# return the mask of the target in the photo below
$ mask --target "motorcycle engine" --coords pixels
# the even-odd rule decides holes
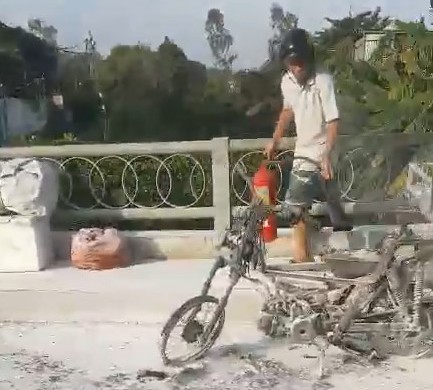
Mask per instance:
[[[281,316],[275,316],[268,314],[263,314],[259,320],[258,328],[269,337],[276,338],[284,337],[289,338],[292,343],[300,344],[312,342],[318,335],[323,335],[323,328],[320,314],[315,313],[308,315],[298,317],[292,320],[290,318]]]
[[[282,337],[289,338],[291,342],[299,344],[308,343],[314,340],[316,336],[325,334],[324,319],[322,314],[313,312],[307,303],[294,298],[287,300],[282,298],[278,299],[274,298],[266,302],[262,310],[262,315],[259,320],[258,325],[258,329],[267,335],[273,338],[278,338]]]

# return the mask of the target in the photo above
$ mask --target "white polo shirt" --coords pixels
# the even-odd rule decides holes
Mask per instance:
[[[294,113],[297,136],[295,151],[295,156],[303,156],[319,162],[326,148],[326,123],[339,118],[339,112],[336,102],[333,79],[331,75],[323,72],[317,72],[315,77],[308,81],[305,86],[301,86],[289,71],[282,78],[281,87],[284,108],[291,108]],[[301,159],[299,162],[295,162],[297,168],[304,170],[313,170],[317,168],[312,164],[303,163]]]

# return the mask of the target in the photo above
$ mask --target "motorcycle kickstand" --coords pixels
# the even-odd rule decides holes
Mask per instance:
[[[319,337],[321,336],[314,338],[313,343],[318,347],[319,351],[318,362],[318,379],[324,379],[325,375],[324,368],[324,363],[326,355],[326,351],[329,347],[329,343],[327,339],[324,337]]]

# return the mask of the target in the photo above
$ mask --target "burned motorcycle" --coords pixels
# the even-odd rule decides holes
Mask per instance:
[[[258,326],[268,337],[283,338],[289,343],[299,344],[310,343],[317,345],[320,350],[320,373],[326,348],[331,345],[363,355],[385,357],[391,354],[411,354],[418,357],[425,356],[433,351],[433,295],[431,290],[432,278],[424,271],[433,265],[433,240],[423,240],[405,226],[386,236],[367,262],[346,253],[334,253],[324,256],[323,263],[293,264],[282,267],[273,267],[266,264],[265,247],[258,230],[270,210],[254,197],[251,203],[231,229],[226,232],[219,245],[215,262],[199,296],[190,299],[174,312],[162,330],[161,353],[164,364],[178,365],[203,357],[220,336],[224,325],[226,305],[234,287],[242,277],[256,285],[264,295],[264,302]],[[219,298],[208,295],[213,280],[218,270],[229,268],[229,283],[223,296]],[[181,328],[181,339],[194,350],[172,356],[168,351],[168,342],[177,325]],[[200,317],[203,306],[214,306],[210,319],[206,321]],[[355,265],[351,272],[344,271],[347,264]]]

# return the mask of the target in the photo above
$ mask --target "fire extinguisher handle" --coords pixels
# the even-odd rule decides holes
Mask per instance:
[[[280,160],[276,160],[264,158],[261,163],[262,165],[266,166],[273,165],[277,165],[281,163],[281,161]]]
[[[251,193],[254,193],[254,190],[251,177],[250,178],[247,174],[244,166],[241,166],[241,164],[237,164],[236,166],[236,170],[238,173],[247,184],[248,187]]]
[[[279,160],[267,160],[264,162],[266,165],[279,164],[283,161]]]
[[[295,161],[299,162],[300,161],[306,162],[315,165],[318,170],[320,169],[320,163],[310,158],[303,156],[295,156],[285,155],[283,158],[279,159],[268,159],[265,155],[264,157],[261,164],[266,166],[271,165],[280,165],[290,163],[294,163]]]
[[[271,158],[271,159],[266,156],[264,156],[261,164],[266,166],[273,165],[280,165],[285,164],[288,162],[293,162],[293,161],[295,158],[294,157],[289,155],[286,155],[281,158]]]

